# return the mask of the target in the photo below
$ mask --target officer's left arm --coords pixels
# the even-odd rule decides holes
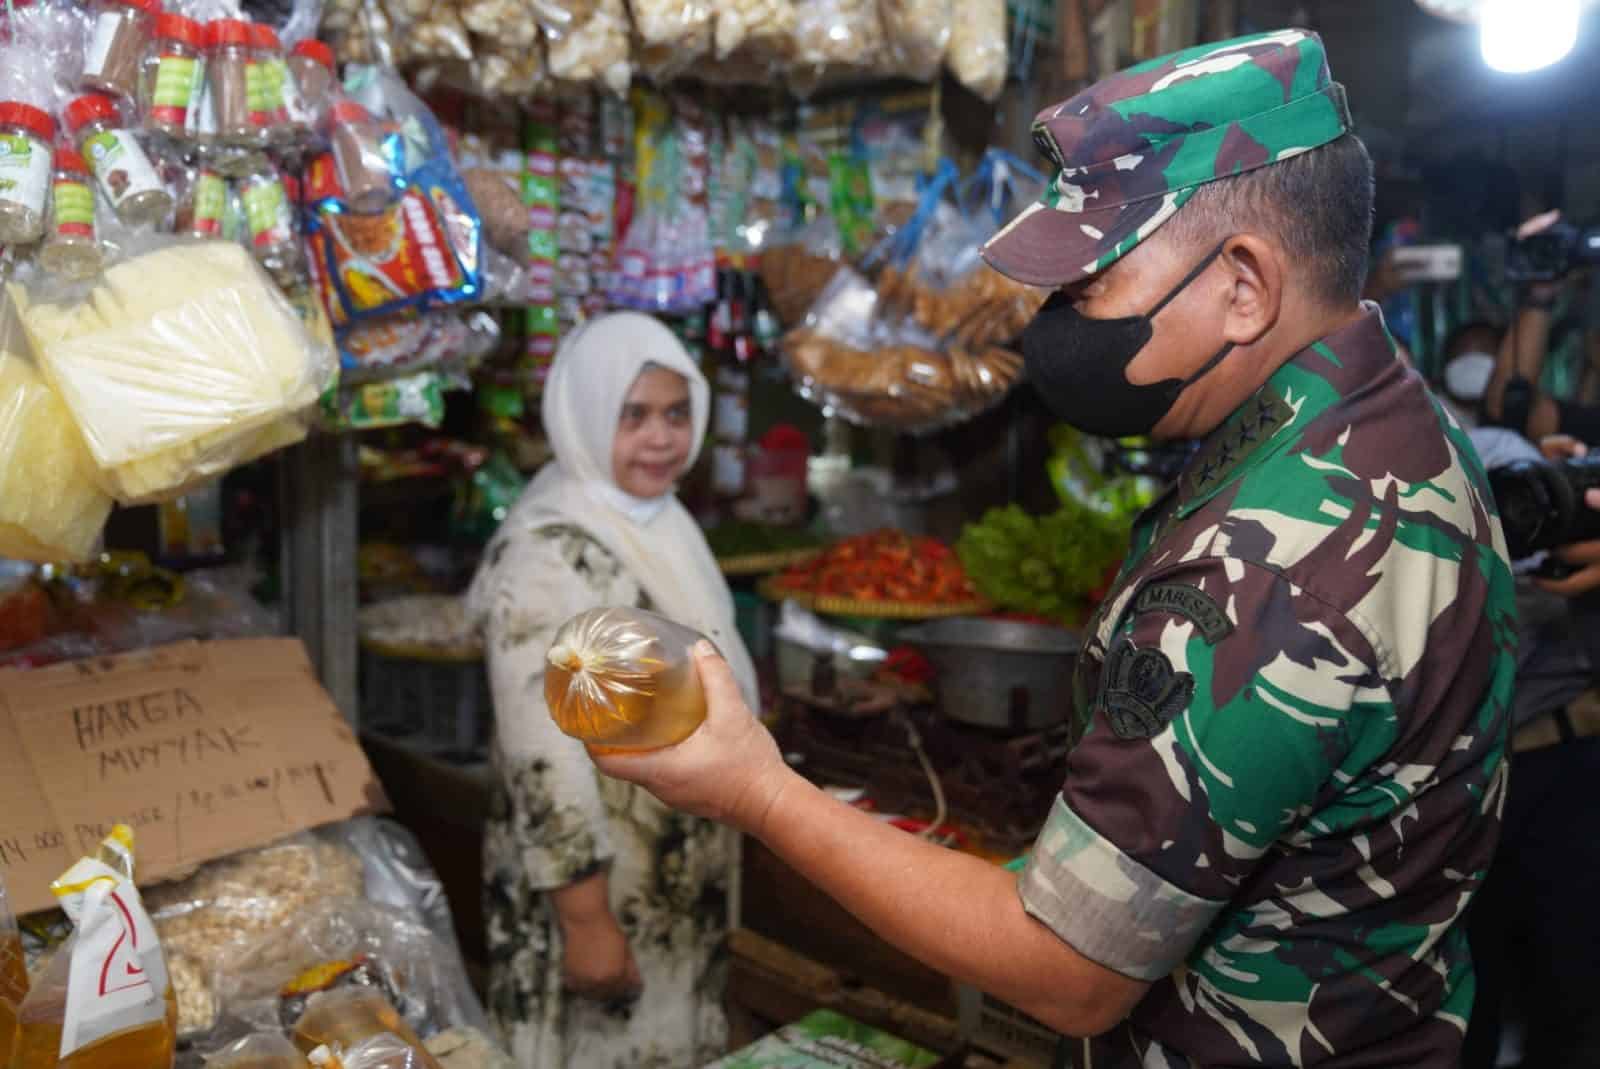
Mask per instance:
[[[1270,569],[1236,560],[1199,560],[1163,574],[1134,592],[1108,645],[1087,731],[1070,756],[1065,785],[1019,885],[1024,906],[1077,951],[1128,978],[1156,980],[1185,964],[1203,975],[1217,963],[1192,953],[1269,851],[1307,832],[1306,821],[1336,790],[1336,775],[1355,776],[1359,767],[1341,768],[1355,739],[1392,721],[1392,711],[1371,645],[1351,620]]]

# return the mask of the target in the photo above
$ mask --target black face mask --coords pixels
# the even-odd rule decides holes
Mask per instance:
[[[1066,294],[1058,292],[1046,302],[1022,335],[1021,346],[1028,376],[1051,409],[1066,422],[1088,433],[1112,438],[1148,434],[1172,408],[1184,390],[1215,368],[1234,346],[1226,344],[1187,380],[1173,379],[1142,385],[1130,383],[1125,375],[1129,365],[1153,336],[1153,319],[1219,256],[1224,245],[1219,244],[1147,314],[1103,320],[1083,316]]]

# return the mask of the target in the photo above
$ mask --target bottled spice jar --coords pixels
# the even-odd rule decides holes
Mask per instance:
[[[260,130],[252,123],[250,73],[252,66],[249,24],[241,20],[219,19],[207,24],[207,47],[206,80],[216,121],[216,138],[224,144],[247,147],[260,144]]]
[[[108,93],[132,99],[137,92],[139,71],[151,34],[153,21],[161,12],[160,0],[95,0],[93,7],[93,30],[87,50],[81,84],[84,89]]]
[[[265,26],[251,22],[248,26],[249,40],[249,60],[246,72],[250,120],[257,133],[257,142],[263,144],[271,140],[279,106],[273,76],[271,49]]]
[[[297,133],[291,125],[290,97],[295,92],[289,74],[284,48],[278,34],[269,25],[255,24],[256,53],[262,86],[262,107],[269,115],[268,142],[286,144],[296,140]]]
[[[122,221],[131,226],[159,222],[172,209],[172,198],[132,131],[124,126],[112,98],[99,94],[90,94],[74,100],[66,109],[67,123],[99,184]]]
[[[318,130],[329,113],[334,93],[336,76],[335,57],[331,47],[317,39],[307,39],[296,44],[286,62],[293,89],[286,101],[290,111],[290,121],[296,125],[297,136],[308,135]]]
[[[46,201],[51,175],[51,145],[54,139],[55,122],[45,110],[17,101],[0,102],[0,244],[27,244],[37,240],[43,231]]]
[[[298,263],[299,246],[294,225],[294,213],[283,179],[271,166],[241,181],[240,188],[249,230],[251,248],[258,261],[275,274],[290,270]]]
[[[38,256],[45,270],[77,281],[92,277],[102,268],[103,256],[95,228],[95,203],[89,167],[80,152],[62,145],[56,149],[52,190],[52,212],[48,234]]]
[[[395,177],[384,146],[391,132],[361,105],[351,100],[341,100],[333,106],[331,118],[331,145],[339,180],[349,207],[357,213],[370,214],[381,212],[395,196]]]
[[[208,167],[202,167],[192,173],[188,184],[179,202],[176,214],[174,232],[180,236],[199,238],[219,238],[223,236],[223,225],[227,199],[226,182],[220,173]]]
[[[200,23],[178,14],[163,14],[156,19],[152,43],[145,58],[140,78],[140,106],[147,128],[174,139],[188,139],[189,112],[198,104],[204,76],[204,30]]]

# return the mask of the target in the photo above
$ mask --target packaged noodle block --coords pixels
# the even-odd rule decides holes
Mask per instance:
[[[15,283],[8,288],[43,370],[75,416],[96,463],[107,472],[109,487],[129,500],[151,499],[248,458],[248,453],[293,440],[296,433],[287,427],[265,430],[312,405],[335,367],[332,349],[312,336],[247,250],[232,242],[175,243],[134,257],[107,270],[86,297],[33,292]]]
[[[28,357],[0,346],[0,557],[45,563],[86,560],[93,554],[111,507],[111,500],[98,484],[96,466],[66,405]]]
[[[75,931],[55,953],[22,1004],[12,1069],[169,1069],[174,1059],[176,1006],[159,940],[134,884],[133,832],[119,824],[101,844],[96,856],[83,858],[51,885]]]

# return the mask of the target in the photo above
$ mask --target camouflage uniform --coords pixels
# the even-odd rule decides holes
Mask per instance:
[[[1070,757],[1065,785],[1018,886],[1027,910],[1090,960],[1153,985],[1123,1026],[1072,1048],[1081,1067],[1344,1066],[1454,1067],[1473,1000],[1471,968],[1461,917],[1488,864],[1496,837],[1516,641],[1513,581],[1484,473],[1469,441],[1401,362],[1374,306],[1347,326],[1295,356],[1203,443],[1183,475],[1141,518],[1119,580],[1087,633],[1076,682],[1083,733]],[[1343,102],[1313,34],[1289,31],[1183,53],[1103,83],[1039,117],[1040,146],[1065,164],[1047,201],[986,252],[998,268],[1050,286],[1105,268],[1172,214],[1198,183],[1328,142],[1346,131]]]

